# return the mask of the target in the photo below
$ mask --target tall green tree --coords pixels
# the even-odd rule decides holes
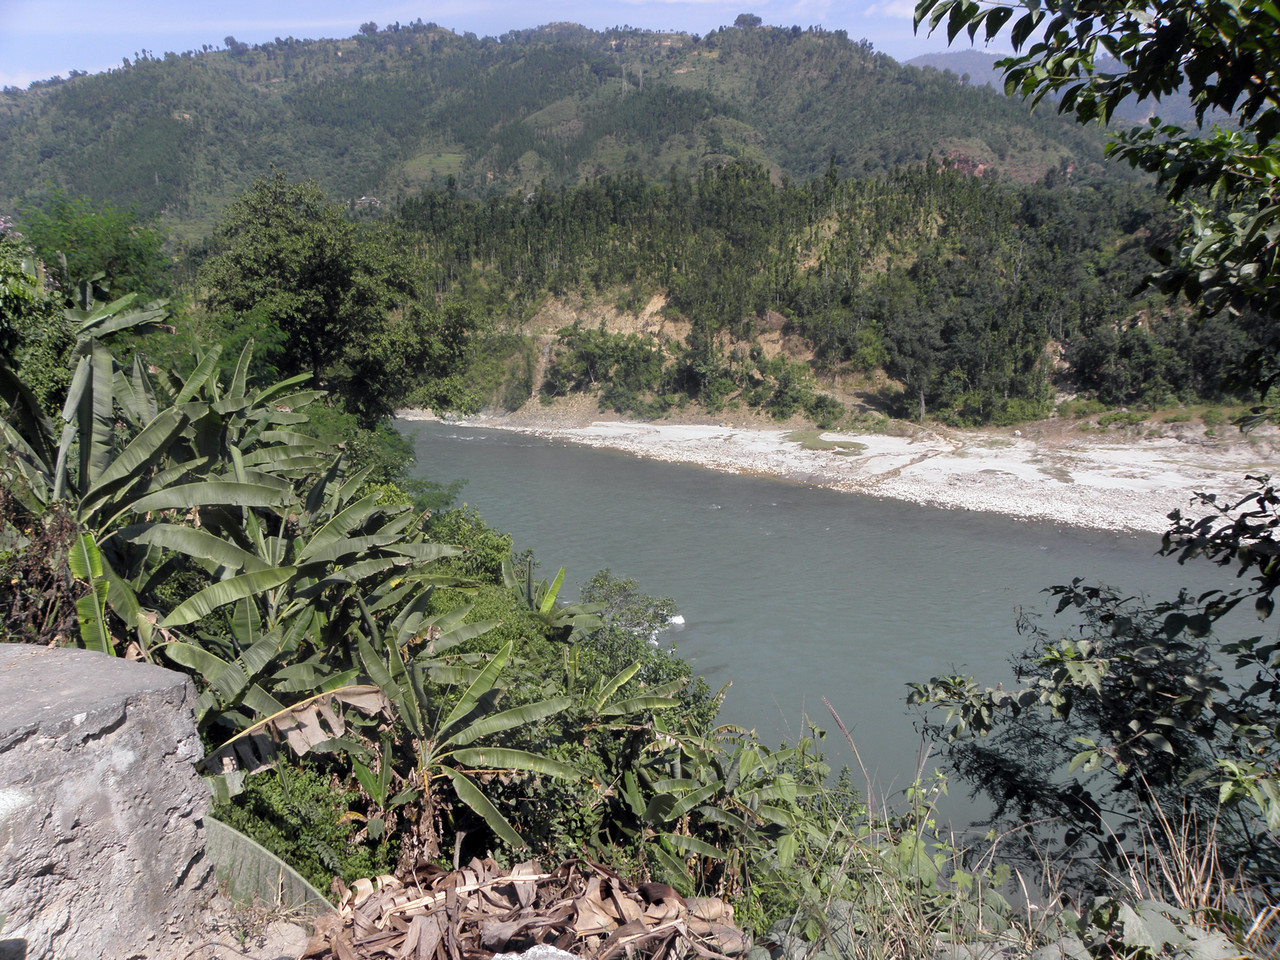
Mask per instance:
[[[1157,176],[1170,201],[1181,203],[1185,219],[1177,247],[1158,253],[1163,268],[1152,277],[1166,289],[1180,291],[1207,311],[1255,309],[1275,323],[1280,320],[1280,121],[1280,9],[1265,0],[1199,2],[1195,0],[1094,0],[1081,4],[1065,0],[1022,0],[1021,4],[980,3],[975,0],[919,0],[914,17],[917,29],[927,21],[930,32],[944,25],[950,42],[962,32],[991,41],[1012,23],[1008,36],[1016,54],[999,61],[1009,93],[1019,92],[1034,102],[1057,95],[1060,112],[1073,113],[1079,122],[1109,121],[1125,99],[1151,100],[1184,90],[1194,105],[1197,127],[1191,131],[1154,118],[1147,124],[1116,135],[1106,152]],[[1248,374],[1263,393],[1280,378],[1273,340],[1253,355]],[[1233,127],[1203,124],[1228,115]]]
[[[197,275],[207,308],[281,332],[286,339],[277,363],[282,373],[311,372],[319,384],[332,380],[335,366],[354,348],[369,339],[408,290],[408,281],[384,248],[347,219],[341,207],[327,199],[315,181],[291,183],[284,173],[278,172],[261,180],[231,205],[215,233],[216,254],[204,263]],[[358,399],[359,385],[349,383],[346,390]]]
[[[164,251],[164,234],[150,223],[141,220],[131,211],[117,209],[108,203],[96,204],[84,198],[76,198],[57,190],[43,207],[25,210],[21,218],[26,237],[39,256],[50,266],[62,262],[70,279],[79,281],[102,273],[111,278],[111,294],[116,297],[131,293],[147,296],[166,296],[170,289],[170,263]]]

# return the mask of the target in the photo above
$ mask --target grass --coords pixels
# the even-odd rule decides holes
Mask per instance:
[[[428,150],[406,161],[403,170],[407,179],[414,182],[427,182],[435,178],[452,174],[457,175],[461,173],[465,157],[461,152],[442,150]]]
[[[792,431],[787,435],[786,439],[792,442],[799,443],[802,449],[807,450],[835,452],[840,455],[849,456],[857,456],[866,450],[867,445],[858,441],[829,439],[824,437],[825,431],[815,428],[806,428]]]

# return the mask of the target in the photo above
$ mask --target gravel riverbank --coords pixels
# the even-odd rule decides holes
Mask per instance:
[[[1027,520],[1115,531],[1164,532],[1172,508],[1198,514],[1190,499],[1197,490],[1235,496],[1252,488],[1245,475],[1270,474],[1280,468],[1280,434],[1273,428],[1244,436],[1228,426],[1218,438],[1191,424],[1134,427],[1125,433],[1080,430],[1078,425],[1052,419],[1014,429],[970,431],[903,428],[905,435],[839,433],[702,422],[642,422],[602,419],[597,411],[580,406],[550,410],[531,403],[529,409],[502,416],[482,416],[460,420],[458,425],[510,430],[564,441],[619,450],[662,461],[689,463],[731,473],[764,475],[833,489],[946,508],[991,512]],[[406,421],[436,419],[427,411],[403,410],[397,415]]]

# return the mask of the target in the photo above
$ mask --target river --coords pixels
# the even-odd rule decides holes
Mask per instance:
[[[563,565],[574,590],[600,568],[637,580],[646,593],[673,597],[686,622],[667,636],[714,689],[732,680],[721,718],[754,729],[774,743],[803,733],[805,714],[830,731],[835,729],[821,699],[827,698],[850,728],[880,792],[888,794],[908,781],[921,745],[905,700],[907,682],[962,671],[990,683],[1011,680],[1007,658],[1025,645],[1013,627],[1019,607],[1052,614],[1042,588],[1077,577],[1168,598],[1185,582],[1223,581],[1207,564],[1190,570],[1156,554],[1158,536],[1138,538],[1023,522],[1001,516],[934,509],[760,478],[730,475],[501,431],[445,423],[399,423],[400,430],[415,438],[418,469],[435,482],[467,481],[458,501],[475,506],[489,525],[512,534],[517,550],[532,548],[547,580]],[[838,764],[849,759],[848,752],[829,739],[829,752]]]

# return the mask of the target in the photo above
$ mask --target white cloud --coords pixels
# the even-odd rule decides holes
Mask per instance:
[[[874,3],[865,8],[864,15],[870,17],[882,17],[911,20],[914,16],[915,6],[913,0],[884,0],[884,2]]]

